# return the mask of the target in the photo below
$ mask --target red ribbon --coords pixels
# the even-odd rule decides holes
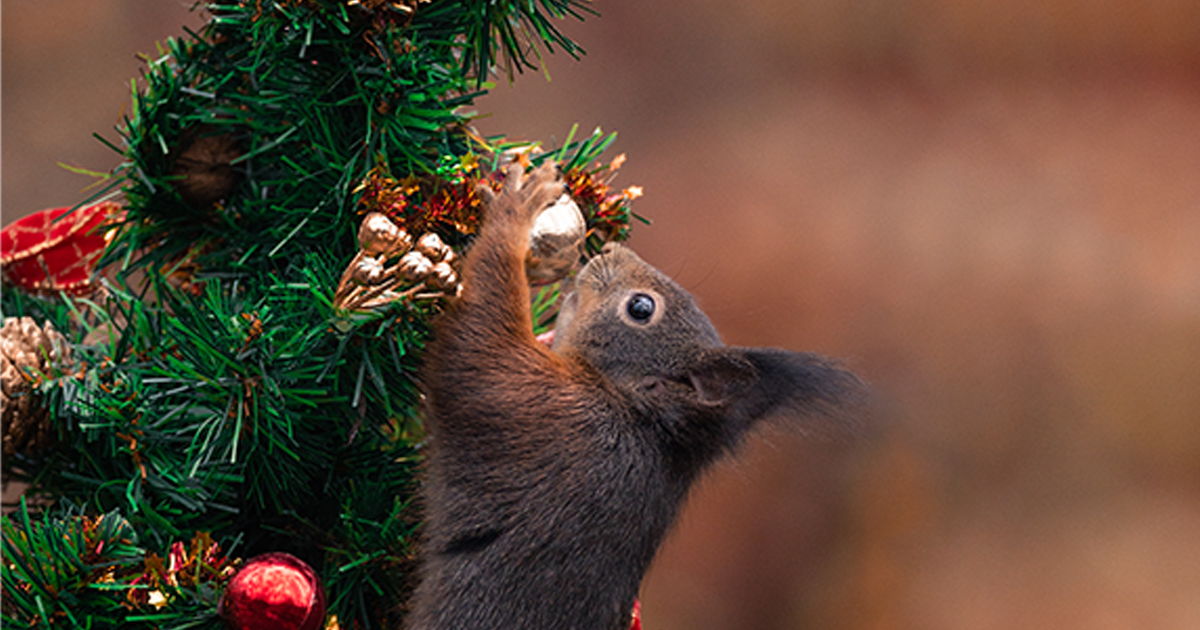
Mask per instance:
[[[107,220],[120,212],[120,206],[111,201],[80,208],[68,215],[69,208],[48,209],[25,216],[0,230],[0,261],[5,281],[30,291],[45,292],[65,291],[80,294],[91,290],[96,264],[108,243],[103,226]]]

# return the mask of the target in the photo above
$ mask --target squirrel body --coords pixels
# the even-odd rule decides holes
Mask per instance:
[[[488,202],[485,223],[464,264],[465,291],[439,322],[422,377],[428,398],[431,441],[424,492],[425,538],[420,579],[406,620],[409,630],[627,630],[640,582],[694,481],[709,464],[734,447],[759,419],[778,414],[824,417],[836,424],[836,407],[862,389],[858,379],[820,356],[779,350],[727,347],[685,290],[621,245],[608,245],[581,270],[561,309],[552,348],[538,342],[532,333],[529,286],[525,269],[529,229],[536,215],[564,192],[556,167],[546,164],[525,175],[521,166],[511,166],[500,194],[483,193]]]

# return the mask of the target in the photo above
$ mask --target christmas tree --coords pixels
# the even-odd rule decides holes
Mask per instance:
[[[573,199],[585,218],[588,247],[626,236],[635,190],[609,189],[620,160],[596,161],[615,137],[598,132],[549,150],[474,133],[470,107],[497,74],[510,80],[549,52],[582,53],[554,24],[591,12],[578,0],[249,0],[206,5],[211,17],[203,29],[166,42],[146,62],[113,146],[125,159],[78,208],[35,216],[4,229],[4,476],[31,484],[19,509],[3,518],[3,621],[16,627],[218,627],[223,616],[236,625],[242,601],[227,601],[234,573],[250,558],[283,553],[302,561],[288,579],[307,579],[307,609],[277,627],[398,627],[412,583],[421,516],[416,500],[423,435],[418,371],[432,321],[459,289],[456,266],[483,217],[477,186],[493,185],[504,162],[560,161]],[[553,319],[556,284],[547,284],[531,306],[542,327]]]

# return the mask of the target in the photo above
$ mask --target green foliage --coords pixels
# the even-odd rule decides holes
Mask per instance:
[[[75,512],[34,522],[23,500],[19,511],[2,521],[3,561],[0,565],[0,581],[4,585],[3,620],[6,625],[26,627],[122,627],[121,620],[128,611],[122,591],[106,589],[104,579],[111,585],[114,576],[120,576],[139,565],[142,555],[134,528],[116,513],[109,513],[90,520]]]
[[[195,251],[194,264],[207,268],[215,264],[232,273],[282,271],[309,251],[333,246],[338,259],[352,253],[356,216],[352,213],[354,184],[381,158],[397,173],[432,172],[439,155],[465,153],[468,139],[460,126],[468,119],[458,109],[476,95],[457,68],[451,43],[426,40],[426,29],[376,26],[375,21],[348,14],[344,4],[312,1],[295,6],[288,3],[212,6],[215,16],[203,33],[186,41],[169,40],[158,58],[148,60],[144,89],[136,93],[123,131],[128,161],[123,167],[124,193],[129,202],[128,219],[109,255],[133,261],[136,266],[163,265]],[[202,138],[221,138],[235,155],[228,173],[231,187],[222,207],[187,200],[179,185],[195,157],[186,150]]]
[[[512,0],[478,1],[461,3],[469,10],[463,12],[458,32],[463,33],[467,42],[462,59],[462,69],[481,80],[496,63],[498,47],[510,81],[514,70],[519,72],[526,68],[538,69],[541,59],[539,45],[552,51],[555,44],[577,59],[583,53],[582,49],[559,31],[551,20],[570,16],[583,20],[583,13],[597,14],[578,0]],[[446,3],[445,11],[450,12],[452,3]]]
[[[156,628],[176,630],[223,627],[216,611],[220,585],[232,575],[233,568],[207,533],[194,536],[189,547],[180,542],[172,544],[166,560],[140,547],[136,528],[117,511],[89,517],[83,509],[65,501],[54,508],[57,513],[35,520],[23,499],[18,513],[3,518],[2,535],[5,562],[0,567],[4,591],[3,622],[20,627],[64,628]]]

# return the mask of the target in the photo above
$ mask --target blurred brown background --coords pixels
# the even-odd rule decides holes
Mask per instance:
[[[551,83],[531,72],[479,102],[481,130],[517,138],[562,139],[572,123],[620,131],[616,150],[630,155],[617,184],[646,187],[637,209],[656,223],[635,230],[633,246],[695,293],[730,343],[811,349],[843,357],[876,385],[881,435],[861,445],[814,444],[777,431],[760,438],[705,482],[649,576],[642,595],[647,630],[707,630],[809,628],[1020,629],[1200,628],[1200,4],[1181,0],[748,0],[744,2],[599,0],[602,18],[566,28],[590,53],[578,64],[559,53],[550,59]],[[103,171],[117,159],[89,134],[112,132],[139,64],[133,55],[199,21],[184,0],[5,0],[3,19],[3,222],[35,209],[74,203],[88,181],[57,169],[58,160]]]

